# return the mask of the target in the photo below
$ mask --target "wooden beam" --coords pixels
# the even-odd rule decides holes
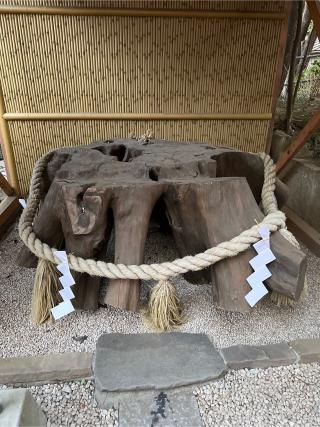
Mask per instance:
[[[0,239],[4,237],[8,231],[9,227],[15,220],[19,211],[19,204],[18,199],[14,196],[7,196],[0,204]]]
[[[0,173],[0,187],[4,192],[7,196],[13,196],[15,194],[14,190],[10,185],[4,176]]]
[[[306,0],[308,7],[311,19],[312,19],[317,36],[320,38],[320,2],[317,0]]]
[[[310,137],[320,126],[320,111],[315,113],[304,127],[292,141],[285,151],[284,151],[279,159],[276,164],[276,172],[279,173],[286,165],[289,161],[303,146]]]
[[[41,15],[60,15],[83,16],[116,16],[151,17],[171,17],[194,18],[211,18],[248,19],[255,19],[278,20],[284,19],[284,14],[276,12],[237,12],[220,11],[181,9],[172,9],[124,8],[94,8],[56,7],[49,7],[41,6],[37,7],[27,6],[0,6],[0,14],[18,14]]]
[[[153,113],[4,113],[3,118],[7,121],[40,121],[77,120],[270,120],[272,117],[271,113],[253,114],[175,114]]]
[[[296,237],[299,240],[312,251],[315,255],[320,256],[320,233],[311,226],[293,211],[289,207],[285,207],[281,209],[283,210],[287,218],[287,224],[288,228]]]

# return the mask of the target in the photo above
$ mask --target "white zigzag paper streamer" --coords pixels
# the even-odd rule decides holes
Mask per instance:
[[[266,227],[262,227],[259,229],[259,233],[262,239],[253,245],[258,254],[258,255],[249,261],[250,264],[255,271],[246,279],[252,289],[245,297],[246,300],[249,304],[252,307],[268,293],[267,289],[262,282],[271,276],[271,272],[265,265],[276,259],[273,253],[270,248],[270,230]]]
[[[75,284],[73,277],[70,271],[66,251],[55,251],[54,255],[61,260],[61,263],[56,267],[62,275],[59,280],[63,287],[59,292],[63,300],[63,301],[56,306],[51,309],[52,314],[55,320],[57,320],[64,316],[69,314],[75,310],[70,300],[75,297],[70,287]]]
[[[19,202],[23,209],[27,208],[26,207],[26,203],[25,199],[19,199]]]

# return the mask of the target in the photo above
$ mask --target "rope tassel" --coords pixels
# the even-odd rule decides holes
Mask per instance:
[[[158,282],[153,288],[151,292],[148,304],[147,318],[154,328],[163,331],[170,331],[183,323],[182,308],[177,294],[175,285],[170,280],[164,280]]]
[[[60,287],[59,278],[59,274],[54,264],[53,263],[42,258],[40,258],[37,266],[34,283],[32,298],[31,316],[34,323],[41,324],[47,321],[51,316],[51,309],[61,301],[58,291]]]

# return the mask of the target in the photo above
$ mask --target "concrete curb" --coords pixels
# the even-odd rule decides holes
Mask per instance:
[[[88,378],[92,378],[92,353],[82,352],[73,352],[75,353],[52,354],[26,357],[4,358],[0,359],[0,384],[7,384],[11,385],[24,384],[39,384],[62,381],[67,381],[77,379]]]
[[[85,352],[77,352],[73,353],[53,354],[48,355],[10,358],[4,358],[0,359],[0,384],[15,385],[21,384],[36,385],[53,382],[68,381],[92,377],[92,365],[93,353]],[[258,346],[237,345],[219,350],[226,364],[226,370],[234,370],[246,368],[264,368],[280,366],[285,366],[297,363],[302,364],[309,363],[320,362],[320,338],[318,339],[299,339],[291,342]]]

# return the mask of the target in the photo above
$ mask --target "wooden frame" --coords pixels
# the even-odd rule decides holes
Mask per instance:
[[[6,111],[5,106],[1,84],[0,81],[0,127],[1,145],[4,157],[6,168],[7,169],[9,182],[17,195],[20,194],[20,189],[17,172],[13,149],[9,130],[7,121],[4,117]]]
[[[5,235],[8,230],[8,228],[14,221],[17,215],[19,208],[19,203],[17,198],[13,189],[3,175],[0,172],[0,188],[5,192],[6,196],[3,201],[0,202],[0,239]]]
[[[310,137],[320,126],[320,112],[316,112],[309,120],[302,130],[299,133],[292,141],[277,162],[276,167],[276,172],[279,173],[288,163],[293,157],[305,144]],[[317,35],[320,39],[320,2],[317,0],[306,0],[311,18],[313,22]]]

